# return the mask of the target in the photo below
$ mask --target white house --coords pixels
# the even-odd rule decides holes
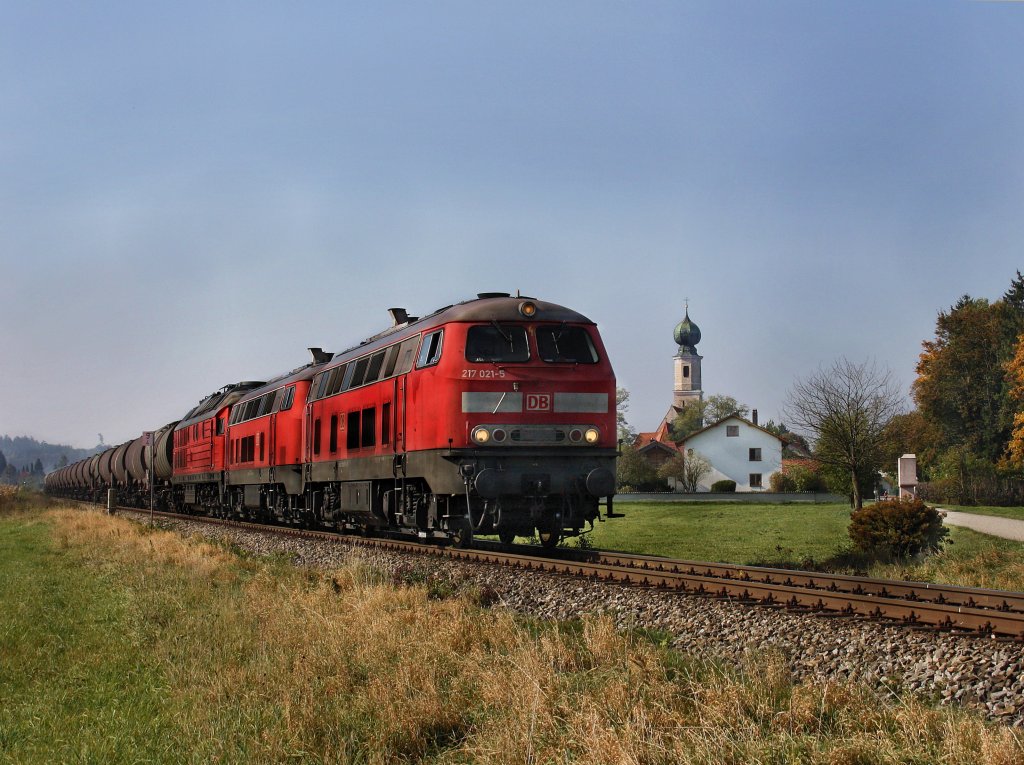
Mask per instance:
[[[770,490],[770,476],[781,470],[783,443],[781,438],[748,420],[733,414],[688,436],[678,447],[685,456],[694,452],[703,456],[713,468],[698,484],[698,491],[707,492],[714,482],[727,479],[736,481],[736,492],[754,492]]]

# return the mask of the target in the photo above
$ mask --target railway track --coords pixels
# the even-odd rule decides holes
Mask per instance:
[[[960,632],[1024,642],[1024,593],[771,568],[679,560],[596,550],[555,550],[540,556],[534,546],[506,546],[482,540],[476,549],[443,547],[402,539],[375,538],[162,512],[155,515],[331,541],[345,541],[409,554],[441,556],[445,558],[515,568],[527,571],[586,578],[591,580],[754,604],[768,607],[911,626]],[[125,511],[144,512],[136,508],[124,507]]]

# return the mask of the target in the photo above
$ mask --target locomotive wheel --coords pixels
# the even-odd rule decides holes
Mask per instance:
[[[509,529],[499,529],[498,534],[500,542],[506,545],[510,545],[514,542],[516,535],[514,531]]]
[[[452,534],[453,545],[460,548],[467,548],[472,545],[473,535],[473,531],[472,526],[468,518],[455,518],[450,521],[449,528]]]

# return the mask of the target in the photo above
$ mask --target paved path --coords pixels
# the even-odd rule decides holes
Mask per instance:
[[[1024,541],[1024,521],[992,516],[974,514],[945,510],[938,508],[945,516],[944,521],[950,525],[965,527],[983,533],[1018,541]]]

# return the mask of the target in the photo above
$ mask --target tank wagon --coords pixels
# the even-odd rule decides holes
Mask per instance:
[[[272,380],[230,383],[204,399],[178,422],[47,475],[46,489],[55,495],[97,500],[114,487],[122,503],[147,507],[151,490],[160,507],[183,512],[341,530],[400,531],[467,546],[475,534],[497,534],[502,541],[535,534],[546,547],[580,533],[601,516],[602,501],[608,517],[613,515],[616,455],[615,377],[596,325],[586,317],[560,305],[503,293],[486,293],[418,319],[397,308],[390,309],[391,327],[347,350],[333,355],[313,348],[310,363]]]

